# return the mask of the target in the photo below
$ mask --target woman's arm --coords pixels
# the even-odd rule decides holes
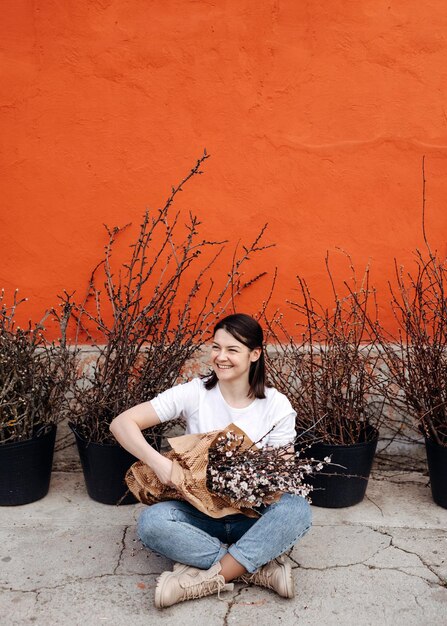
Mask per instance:
[[[172,468],[172,461],[163,456],[154,449],[145,439],[141,431],[145,429],[160,424],[160,419],[149,401],[135,406],[123,412],[113,420],[110,426],[110,430],[119,443],[132,454],[152,468],[162,483],[167,485],[171,485],[170,479]]]

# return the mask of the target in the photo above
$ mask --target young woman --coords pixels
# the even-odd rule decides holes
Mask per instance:
[[[176,562],[172,572],[164,572],[158,579],[155,595],[155,606],[163,608],[184,600],[205,596],[234,588],[230,581],[237,580],[273,589],[282,597],[290,598],[295,595],[290,565],[280,556],[309,530],[311,523],[310,506],[304,498],[284,493],[278,502],[259,508],[261,515],[257,520],[238,514],[215,519],[200,512],[191,505],[181,501],[161,502],[146,508],[141,515],[138,525],[139,536],[146,546]],[[295,413],[286,397],[274,389],[266,387],[262,329],[256,320],[245,314],[233,314],[222,319],[215,327],[210,359],[212,373],[203,379],[197,378],[163,392],[153,399],[129,409],[113,420],[111,430],[118,441],[134,455],[152,468],[162,483],[170,485],[172,462],[153,449],[144,439],[141,430],[182,415],[187,423],[186,433],[203,433],[222,429],[233,422],[260,446],[282,446],[293,442],[295,435]]]

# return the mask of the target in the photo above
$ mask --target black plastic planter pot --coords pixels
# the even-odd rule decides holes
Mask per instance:
[[[430,439],[425,439],[426,450],[430,481],[432,496],[435,503],[443,508],[447,508],[447,447],[439,445],[434,441]]]
[[[46,496],[49,490],[57,425],[48,425],[43,428],[44,432],[28,440],[8,443],[0,445],[0,506],[14,506],[27,504],[38,500]]]
[[[89,442],[80,436],[71,422],[69,425],[75,436],[82,467],[88,495],[95,501],[106,504],[134,504],[138,502],[130,492],[126,494],[128,488],[124,481],[125,474],[129,468],[137,459],[118,444],[109,444]]]
[[[367,441],[360,443],[348,445],[333,445],[322,443],[315,444],[305,451],[305,456],[321,460],[330,455],[332,465],[325,466],[321,473],[317,473],[308,481],[314,489],[310,495],[313,505],[330,508],[340,508],[352,506],[362,501],[365,494],[378,440],[378,431],[371,427],[368,433]]]

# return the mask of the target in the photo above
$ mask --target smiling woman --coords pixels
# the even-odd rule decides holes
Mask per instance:
[[[220,390],[225,399],[233,406],[238,407],[241,401],[244,407],[254,398],[265,398],[265,369],[263,349],[262,350],[263,336],[261,327],[254,319],[247,315],[237,314],[226,317],[216,325],[211,352],[211,364],[213,368],[213,372],[205,383],[205,388],[209,390],[215,387],[218,381]]]
[[[161,502],[146,508],[141,515],[138,526],[139,535],[145,546],[175,561],[173,572],[163,572],[158,581],[155,594],[155,606],[162,608],[182,601],[232,589],[231,580],[254,584],[272,589],[285,598],[294,597],[294,585],[290,564],[280,556],[311,528],[310,506],[303,497],[285,493],[273,504],[259,508],[260,518],[256,519],[239,514],[213,519],[182,500]],[[234,314],[223,319],[216,325],[210,355],[211,371],[209,375],[169,389],[150,401],[127,410],[112,421],[111,430],[123,447],[151,467],[163,484],[171,485],[172,461],[155,451],[142,436],[141,430],[183,415],[187,425],[186,433],[205,433],[222,429],[233,423],[260,448],[285,446],[295,439],[295,413],[288,399],[275,389],[266,387],[262,329],[257,321],[245,314]]]

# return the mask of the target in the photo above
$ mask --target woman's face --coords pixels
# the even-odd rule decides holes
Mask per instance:
[[[223,329],[218,329],[215,334],[211,350],[210,362],[219,381],[228,382],[243,379],[248,383],[249,375],[249,371],[251,363],[259,359],[261,352],[260,348],[251,350],[246,346],[235,338],[229,333]]]

